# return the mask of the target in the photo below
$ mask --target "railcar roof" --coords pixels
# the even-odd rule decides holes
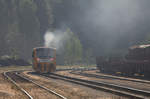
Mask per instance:
[[[35,47],[34,49],[46,48],[55,49],[56,51],[56,48],[48,47]]]
[[[134,49],[141,48],[141,49],[150,47],[150,44],[146,44],[148,45],[137,45],[130,47],[130,49]]]

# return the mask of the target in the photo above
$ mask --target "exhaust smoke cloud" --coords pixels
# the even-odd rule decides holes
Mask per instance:
[[[55,45],[52,45],[55,37],[53,33],[51,32],[46,32],[45,36],[44,37],[45,42],[44,45],[46,47],[53,47]]]
[[[46,47],[50,47],[58,49],[57,50],[61,48],[62,46],[63,48],[63,45],[64,41],[68,38],[67,33],[64,32],[60,30],[55,31],[51,32],[53,31],[47,31],[44,36],[44,46]]]

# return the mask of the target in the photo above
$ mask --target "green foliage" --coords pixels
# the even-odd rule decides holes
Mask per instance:
[[[20,31],[23,33],[25,33],[31,36],[31,35],[39,30],[40,23],[39,22],[36,16],[36,10],[37,8],[34,2],[32,1],[34,0],[20,0],[19,5],[19,9],[20,7],[19,11],[19,15],[20,21],[19,20]]]
[[[84,57],[84,63],[86,63],[88,65],[92,64],[93,62],[94,64],[94,59],[95,61],[93,54],[93,52],[91,48],[89,48],[85,50]]]
[[[18,55],[18,51],[14,48],[12,48],[11,51],[11,58],[15,60],[19,58]]]
[[[65,56],[64,54],[65,59],[65,63],[67,64],[71,64],[80,63],[82,60],[82,49],[83,51],[82,45],[77,35],[76,35],[69,29],[67,30],[68,38],[65,44]]]
[[[50,20],[52,23],[52,12],[50,11],[51,7],[52,6],[44,1],[52,1],[50,0],[0,0],[0,56],[6,55],[16,57],[16,56],[19,57],[27,59],[31,58],[31,52],[33,47],[42,46],[43,34],[42,33],[47,30],[47,28],[43,28],[45,27],[49,27],[47,26],[51,23],[47,23],[45,26],[44,24],[43,26],[42,20]],[[47,4],[47,6],[42,6],[42,7],[37,5],[37,1],[39,3],[41,2]],[[40,12],[40,9],[48,9],[46,10],[38,16],[37,14]],[[15,48],[15,52],[11,50]],[[44,16],[47,15],[47,17],[41,17]],[[41,30],[43,30],[43,32],[41,33]]]

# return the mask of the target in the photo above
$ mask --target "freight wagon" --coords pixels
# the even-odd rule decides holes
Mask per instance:
[[[96,61],[97,65],[97,68],[102,72],[112,74],[117,74],[117,73],[128,76],[133,76],[138,75],[146,78],[150,78],[150,45],[139,45],[137,46],[133,46],[129,48],[128,53],[128,54],[123,57],[125,58],[119,59],[121,58],[116,58],[110,59],[110,58],[106,60],[101,57],[97,57]]]

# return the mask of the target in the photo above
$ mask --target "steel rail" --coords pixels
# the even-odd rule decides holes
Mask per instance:
[[[107,78],[110,79],[111,78],[112,79],[116,79],[129,81],[142,83],[149,84],[150,84],[150,81],[146,80],[134,79],[121,77],[113,76],[109,75],[111,76],[107,75],[103,75],[95,74],[86,73],[83,73],[83,71],[76,73],[76,71],[72,70],[74,71],[69,72],[76,75],[80,75],[90,77],[100,78],[103,79]]]
[[[21,75],[19,75],[17,71],[10,71],[12,72],[16,72],[14,74],[19,77],[25,80],[30,82],[39,87],[55,95],[62,99],[67,99],[67,98],[61,95],[56,92],[45,87],[37,83],[32,80],[25,77]],[[16,85],[23,93],[27,95],[29,99],[33,99],[33,97],[24,89],[19,86],[20,85],[16,83],[12,78],[7,75],[7,73],[11,73],[9,72],[4,72],[4,76],[8,78],[8,80],[10,80],[14,85],[15,83],[15,87]]]
[[[18,72],[16,72],[16,75],[30,82],[31,82],[41,88],[59,97],[63,99],[67,99],[67,98],[61,95],[56,92],[45,87],[35,82],[34,81],[23,76],[18,74]]]
[[[95,74],[83,73],[83,71],[85,71],[98,70],[95,68],[73,68],[69,69],[58,69],[55,71],[69,71],[70,70],[69,74],[70,73],[72,73],[72,74],[85,76],[99,78],[103,78],[101,79],[106,78],[116,79],[130,81],[137,82],[141,83],[150,84],[150,81],[149,80],[135,79],[122,77],[117,76],[119,77],[115,76],[109,75],[101,75]],[[78,73],[75,72],[78,71],[82,71]]]
[[[87,80],[79,79],[80,78],[75,78],[67,76],[65,76],[57,74],[51,73],[50,75],[44,74],[42,74],[42,76],[51,77],[49,78],[59,79],[67,81],[78,84],[86,86],[97,89],[103,90],[107,92],[115,93],[120,95],[129,96],[127,97],[132,97],[132,99],[134,98],[139,99],[149,99],[150,93],[149,91],[146,91],[132,88],[118,85],[114,84],[111,84],[103,82],[99,82]]]
[[[29,99],[33,99],[33,97],[25,90],[18,85],[12,78],[7,75],[8,72],[4,72],[3,75],[10,81],[19,89],[20,89],[20,91],[24,93]]]
[[[67,71],[71,70],[76,71],[83,70],[83,71],[87,70],[85,71],[93,70],[97,70],[96,67],[84,68],[86,67],[82,68],[70,68],[60,69],[56,69],[56,71]]]

